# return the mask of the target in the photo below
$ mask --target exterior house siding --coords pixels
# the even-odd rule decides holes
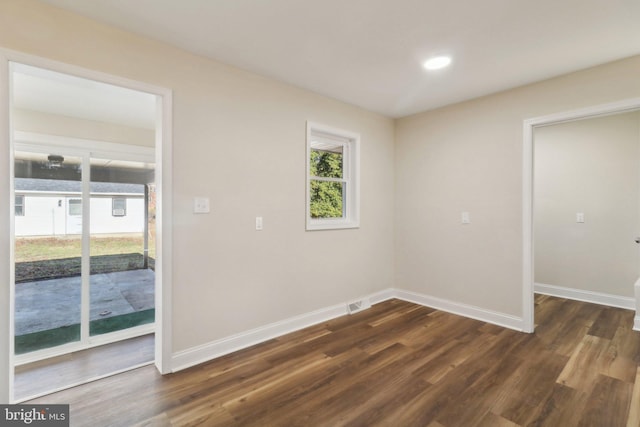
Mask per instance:
[[[24,196],[22,215],[15,215],[15,236],[60,236],[81,234],[82,222],[82,216],[74,215],[70,207],[71,201],[81,199],[81,191],[64,191],[66,186],[78,186],[79,183],[71,183],[59,182],[54,186],[42,180],[16,179],[16,196]],[[140,233],[144,232],[144,192],[142,184],[136,186],[117,184],[102,184],[101,188],[92,189],[90,201],[90,209],[91,215],[90,234]],[[113,216],[113,198],[123,198],[127,201],[124,215]],[[58,192],[53,189],[58,187]]]

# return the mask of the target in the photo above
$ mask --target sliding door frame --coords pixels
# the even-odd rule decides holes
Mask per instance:
[[[155,163],[154,148],[49,135],[29,132],[14,131],[13,151],[37,153],[61,152],[66,155],[70,155],[82,160],[82,174],[81,187],[82,213],[81,294],[81,303],[80,340],[48,348],[14,356],[14,366],[16,366],[97,346],[111,343],[155,332],[155,323],[136,326],[113,332],[91,336],[90,331],[90,249],[91,209],[90,176],[84,171],[90,171],[90,160],[97,157],[136,162]]]

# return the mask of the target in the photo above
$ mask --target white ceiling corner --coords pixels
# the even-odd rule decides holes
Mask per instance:
[[[205,56],[392,117],[399,117],[511,88],[630,56],[640,54],[640,0],[332,0],[67,0],[41,0],[100,21],[174,45]],[[449,68],[431,73],[426,73],[420,64],[429,57],[440,54],[452,54],[453,62]]]

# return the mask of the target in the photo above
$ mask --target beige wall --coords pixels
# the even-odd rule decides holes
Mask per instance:
[[[515,316],[522,316],[523,257],[522,196],[523,119],[531,118],[640,96],[640,56],[623,60],[493,95],[400,119],[396,124],[396,287]],[[459,218],[462,211],[470,212],[472,224],[462,225]]]
[[[244,331],[391,287],[393,283],[393,210],[394,124],[391,119],[262,77],[29,0],[7,0],[0,3],[0,46],[171,89],[173,93],[173,347],[176,352]],[[352,230],[305,232],[305,122],[310,120],[361,134],[361,228]],[[193,196],[210,196],[212,212],[207,215],[192,215]],[[264,231],[254,231],[256,215],[264,216]],[[0,176],[7,177],[6,164],[0,164]]]
[[[155,140],[155,131],[110,123],[100,122],[65,116],[55,115],[31,110],[19,109],[13,109],[12,116],[14,130],[19,131],[39,133],[43,134],[93,140],[132,145],[153,147]]]
[[[534,131],[534,195],[535,281],[539,283],[629,297],[634,297],[634,284],[639,276],[639,246],[634,241],[640,231],[640,113],[634,112],[540,127]],[[585,223],[576,223],[577,212],[585,214]]]
[[[640,56],[490,96],[401,119],[397,121],[170,47],[30,0],[6,0],[0,3],[0,46],[172,89],[174,102],[173,207],[173,313],[174,351],[180,351],[243,331],[390,287],[395,287],[516,316],[522,315],[522,126],[526,118],[640,96]],[[361,229],[305,233],[305,150],[304,139],[306,119],[361,133]],[[192,215],[193,196],[211,196],[212,214]],[[254,216],[264,216],[265,231],[254,231]],[[460,225],[460,212],[470,211],[472,224]],[[0,180],[7,180],[7,166],[0,164]],[[8,239],[3,227],[0,241]]]

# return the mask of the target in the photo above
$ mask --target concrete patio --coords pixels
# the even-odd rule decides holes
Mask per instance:
[[[18,336],[80,323],[80,303],[81,277],[74,277],[19,283],[15,287],[15,335]],[[155,273],[149,269],[134,270],[102,274],[90,275],[90,320],[97,320],[154,308]]]

